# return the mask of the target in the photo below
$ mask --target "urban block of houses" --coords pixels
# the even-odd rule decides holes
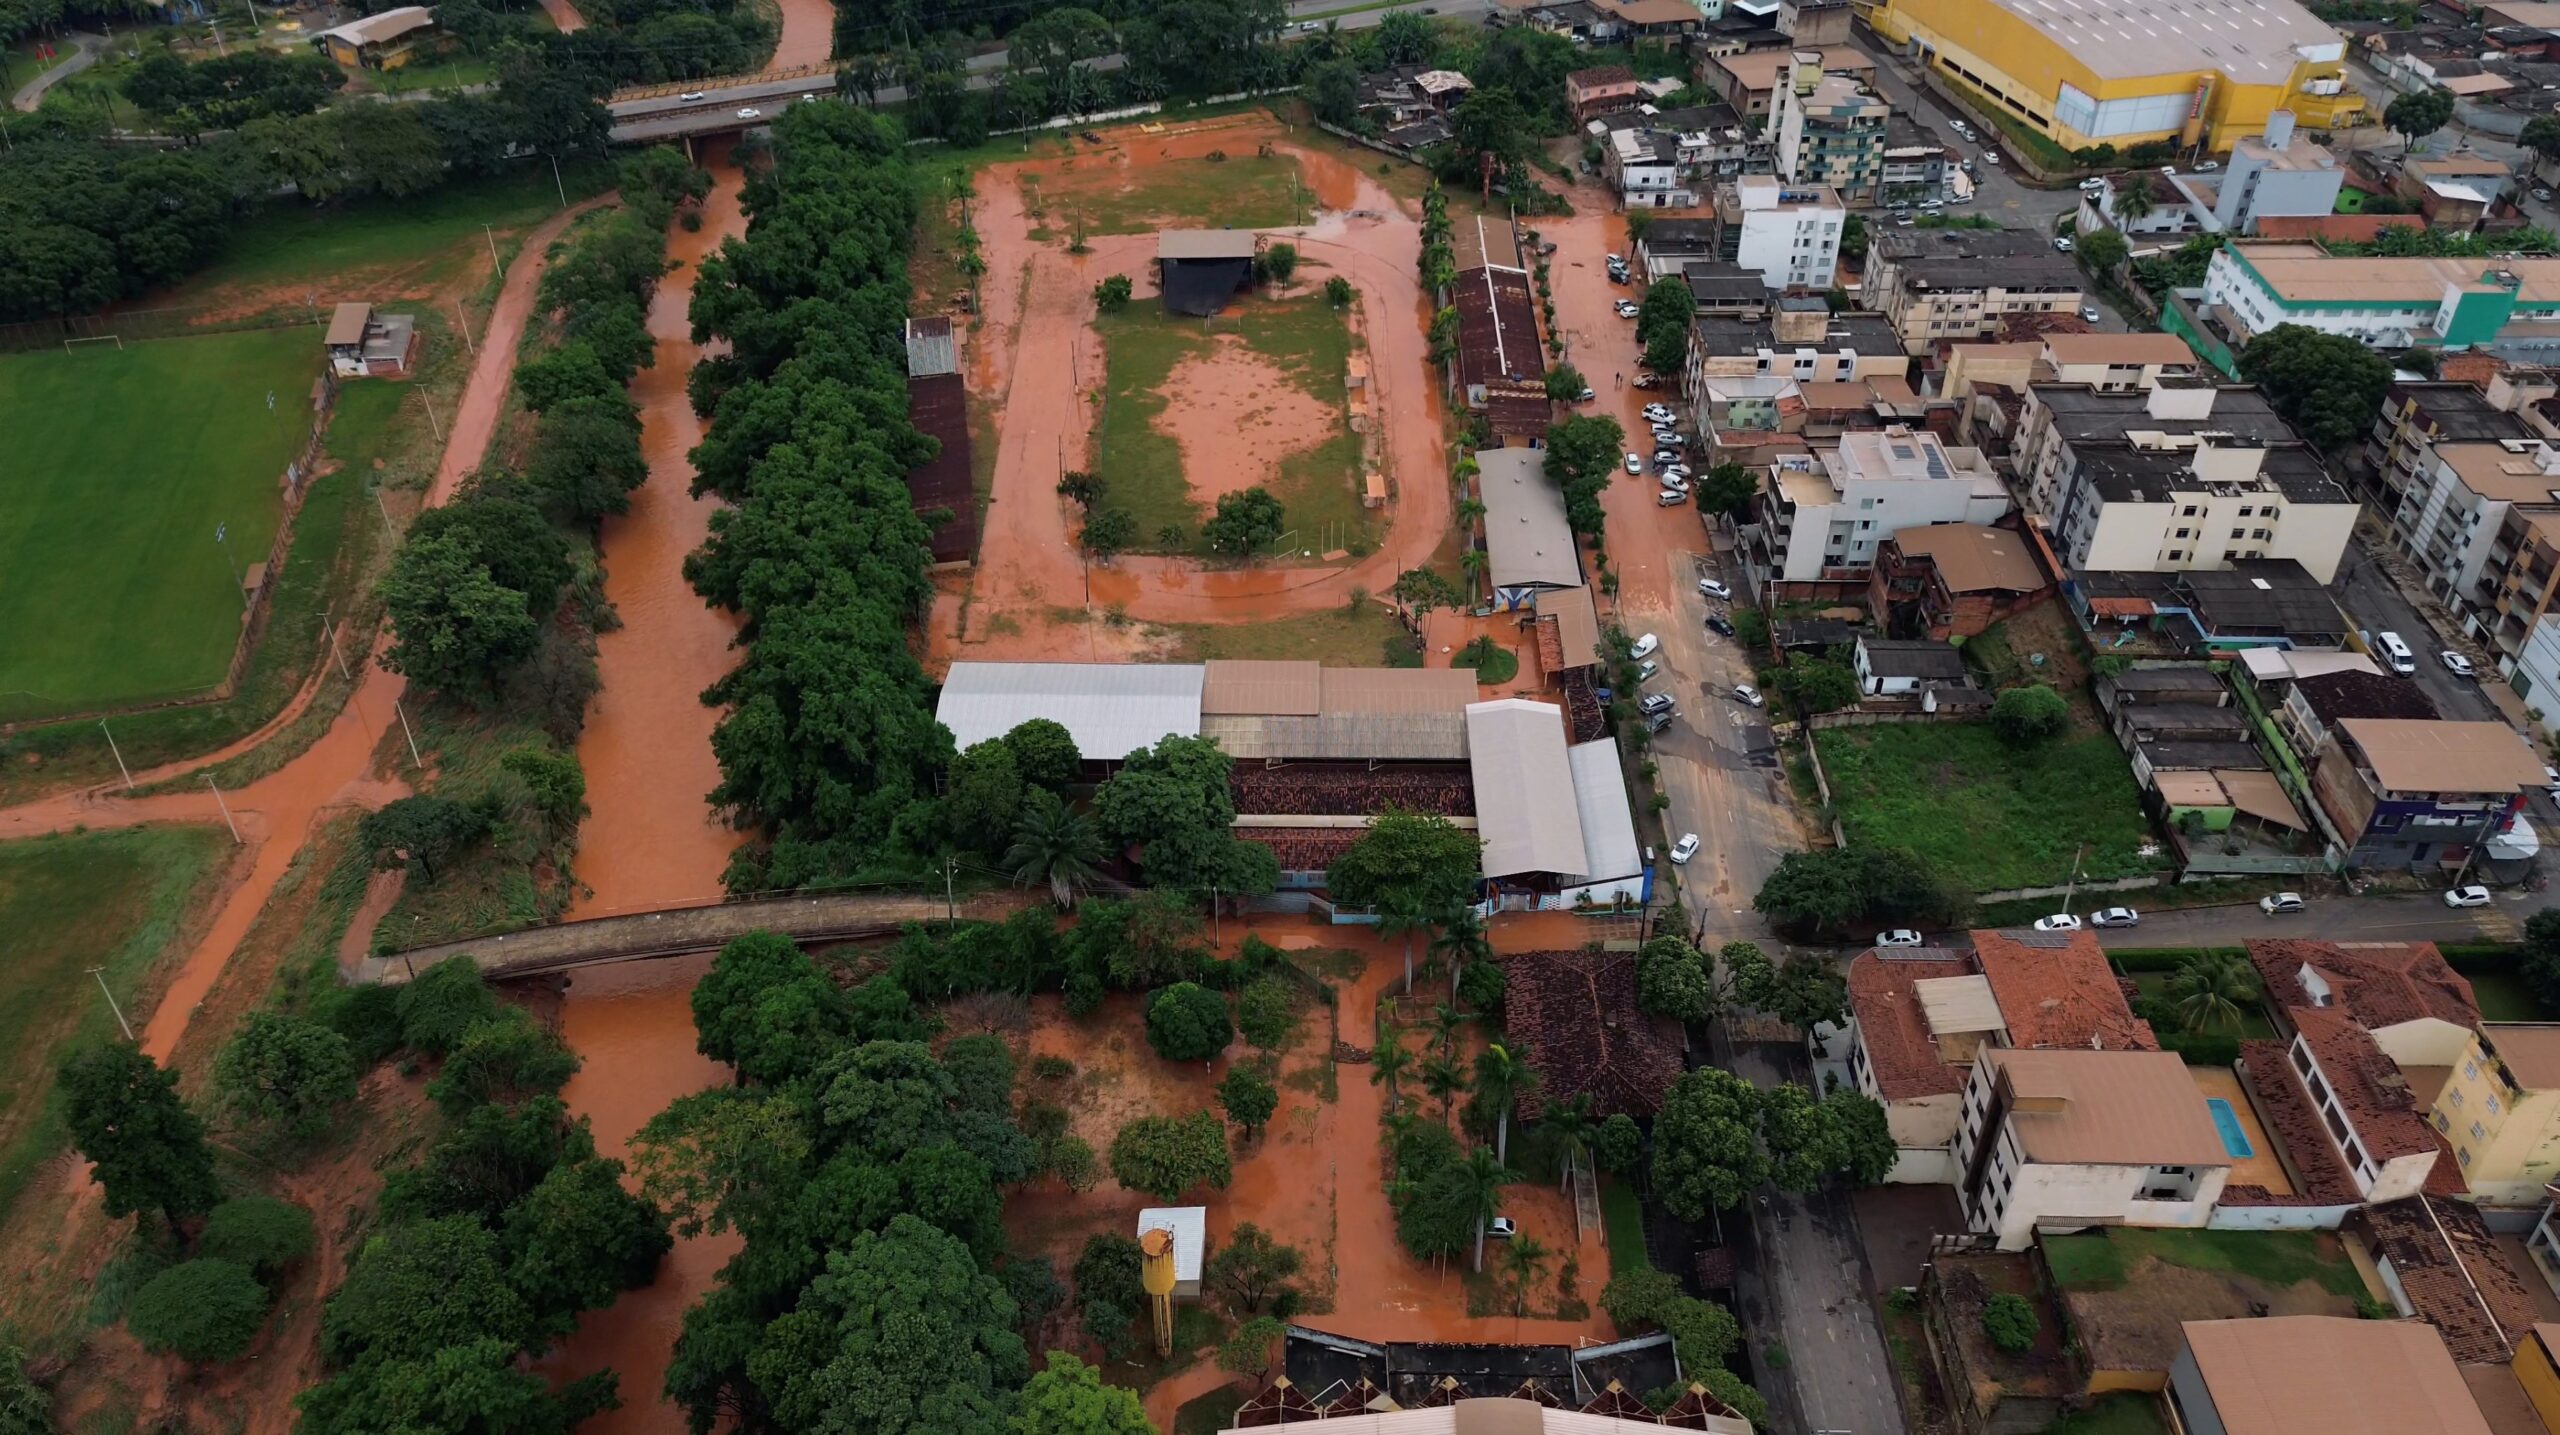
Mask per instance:
[[[2077,314],[2083,296],[2081,273],[2068,257],[2054,252],[2044,236],[2021,230],[1913,228],[1874,232],[1861,292],[1866,303],[1885,315],[1910,354],[1926,354],[1939,344],[1993,338],[2007,319],[2028,314]]]
[[[2029,535],[2013,528],[1955,521],[1900,529],[1877,547],[1870,580],[1869,607],[1890,634],[1939,640],[1975,636],[2007,618],[2052,598],[2056,588],[2047,566],[2052,555]]]
[[[1717,187],[1716,200],[1718,225],[1734,235],[1733,251],[1727,256],[1743,268],[1758,273],[1769,290],[1827,291],[1834,286],[1841,234],[1848,214],[1840,193],[1819,185],[1792,185],[1769,175],[1750,175]]]
[[[1789,596],[1813,596],[1815,584],[1848,584],[1864,590],[1879,544],[1901,532],[1936,523],[1991,524],[2010,511],[2010,493],[1977,450],[1948,447],[1933,433],[1896,424],[1885,429],[1843,433],[1834,447],[1815,451],[1806,464],[1782,463],[1762,491],[1754,520],[1742,537],[1746,563]]]
[[[1449,140],[1452,133],[1448,123],[1449,112],[1473,90],[1472,82],[1461,72],[1416,65],[1405,65],[1359,75],[1355,90],[1357,114],[1374,126],[1383,142],[1406,151]]]
[[[1546,364],[1530,280],[1516,233],[1508,222],[1481,216],[1456,224],[1452,243],[1457,269],[1446,299],[1458,314],[1457,355],[1449,370],[1453,399],[1486,416],[1498,442],[1533,444],[1543,440],[1553,409],[1544,387]]]
[[[1764,134],[1744,124],[1729,107],[1718,105],[1662,110],[1643,104],[1589,121],[1585,130],[1602,141],[1603,173],[1629,208],[1657,208],[1698,204],[1718,183],[1750,174],[1769,174],[1774,166],[1774,143]]]
[[[1852,666],[1861,694],[1868,697],[1901,698],[1919,697],[1929,690],[1967,687],[1970,679],[1961,652],[1948,642],[1925,639],[1889,639],[1869,635],[1859,637],[1852,652]]]
[[[1585,124],[1601,115],[1634,108],[1640,101],[1640,84],[1631,68],[1623,65],[1610,65],[1575,71],[1565,77],[1565,94],[1567,106],[1577,124]]]
[[[1783,379],[1803,384],[1906,380],[1910,362],[1890,325],[1876,314],[1854,310],[1834,313],[1820,294],[1771,294],[1762,289],[1755,311],[1702,312],[1692,322],[1686,358],[1687,393],[1702,407],[1692,416],[1702,431],[1714,430],[1703,409],[1703,396],[1712,380],[1745,377]],[[1798,427],[1768,425],[1791,433]]]

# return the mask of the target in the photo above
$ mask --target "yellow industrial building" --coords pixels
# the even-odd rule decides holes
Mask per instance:
[[[2167,139],[2185,148],[2217,153],[2262,130],[2271,111],[2289,108],[2306,129],[2329,129],[2357,123],[2365,102],[2345,80],[2346,40],[2295,0],[1884,0],[1866,12],[1877,33],[1962,89],[1968,89],[2069,151],[2106,142],[2118,147]]]

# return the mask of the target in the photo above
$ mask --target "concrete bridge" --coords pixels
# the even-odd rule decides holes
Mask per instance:
[[[605,104],[612,123],[608,137],[616,143],[643,143],[740,131],[762,126],[788,105],[835,94],[835,71],[829,64],[773,70],[755,74],[651,85],[616,91]]]
[[[1045,899],[1045,894],[1006,889],[977,894],[956,904],[918,894],[824,893],[721,902],[566,922],[496,936],[438,944],[363,960],[350,977],[359,984],[401,984],[431,964],[455,955],[470,955],[489,980],[521,979],[589,966],[711,951],[748,932],[770,929],[803,942],[845,940],[894,934],[909,922],[938,921],[953,913],[964,919],[999,920]]]

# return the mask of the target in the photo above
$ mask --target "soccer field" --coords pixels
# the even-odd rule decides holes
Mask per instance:
[[[239,636],[242,608],[238,577],[266,557],[282,512],[282,472],[306,430],[309,389],[322,364],[318,330],[301,327],[0,356],[0,428],[9,453],[0,485],[0,722],[172,697],[208,688],[222,680]]]

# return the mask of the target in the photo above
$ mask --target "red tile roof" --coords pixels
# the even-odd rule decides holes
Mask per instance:
[[[2308,1093],[2290,1064],[2286,1042],[2253,1039],[2240,1044],[2242,1074],[2257,1097],[2255,1106],[2264,1126],[2287,1154],[2299,1195],[2311,1204],[2338,1206],[2359,1204],[2363,1196],[2328,1135]],[[2276,1199],[2259,1200],[2253,1195],[2238,1204],[2284,1204]],[[2226,1187],[2226,1201],[2237,1191],[2257,1192],[2262,1188]]]
[[[1871,950],[1853,959],[1846,973],[1851,1005],[1879,1092],[1887,1102],[1960,1092],[1970,1068],[1944,1061],[1926,1022],[1914,984],[1921,980],[1972,975],[1972,964],[1957,956],[1902,957]]]
[[[2160,1049],[2150,1024],[2134,1016],[2096,935],[2088,932],[2039,934],[2023,937],[1987,930],[1973,932],[1975,962],[1991,984],[2013,1048],[2087,1048],[2143,1051]]]
[[[2494,1241],[2476,1208],[2467,1202],[2422,1196],[2367,1208],[2360,1217],[2378,1259],[2387,1261],[2417,1316],[2436,1328],[2457,1364],[2505,1363],[2511,1358],[2514,1340],[2526,1333],[2537,1319],[2536,1308],[2514,1267]]]
[[[2340,943],[2288,939],[2248,941],[2247,951],[2272,999],[2285,1008],[2301,1007],[2310,1000],[2299,982],[2299,970],[2306,965],[2319,969],[2334,992],[2334,1001],[2368,1029],[2381,1029],[2430,1016],[2466,1027],[2476,1026],[2481,1015],[2470,983],[2450,966],[2433,943]]]
[[[2366,1030],[2341,1008],[2293,1007],[2287,1013],[2368,1153],[2378,1163],[2401,1157],[2440,1150],[2437,1135],[2416,1108],[2407,1079]]]

